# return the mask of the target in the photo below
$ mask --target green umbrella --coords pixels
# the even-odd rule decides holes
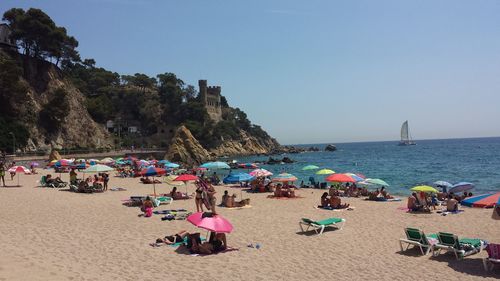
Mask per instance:
[[[81,172],[85,173],[95,173],[106,172],[113,171],[114,169],[108,166],[99,164],[98,164],[91,166]]]
[[[335,172],[335,171],[328,169],[322,169],[316,172],[317,175],[327,175],[334,174]]]
[[[302,169],[303,171],[308,170],[312,170],[319,169],[319,167],[315,165],[306,165],[308,166],[304,166]]]
[[[438,191],[434,188],[430,186],[423,185],[419,186],[416,186],[410,189],[413,191],[430,192],[432,192],[437,193]]]
[[[375,185],[385,186],[389,186],[390,185],[386,182],[380,179],[375,179],[369,178],[362,181],[365,183]]]

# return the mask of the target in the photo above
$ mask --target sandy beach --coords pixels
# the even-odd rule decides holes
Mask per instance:
[[[405,206],[406,202],[373,202],[348,198],[343,200],[356,208],[351,211],[334,211],[315,209],[322,191],[305,189],[296,192],[303,198],[284,200],[266,198],[267,194],[250,194],[243,191],[243,197],[251,199],[251,208],[236,210],[218,208],[218,212],[232,222],[234,230],[228,237],[228,244],[240,250],[209,256],[192,256],[169,246],[154,248],[148,245],[157,238],[183,230],[205,232],[182,220],[162,221],[159,214],[150,218],[138,217],[139,208],[122,206],[122,200],[132,195],[152,194],[153,186],[140,184],[138,179],[111,178],[110,187],[123,187],[128,191],[110,191],[94,194],[79,194],[57,189],[35,187],[41,175],[48,172],[40,170],[39,175],[20,175],[21,187],[0,188],[0,219],[1,231],[0,280],[222,280],[310,280],[314,279],[359,280],[400,280],[425,276],[432,280],[499,280],[500,271],[484,272],[481,259],[487,255],[485,251],[458,261],[450,254],[420,256],[418,249],[400,252],[398,239],[404,237],[403,227],[418,227],[429,233],[440,231],[451,232],[463,237],[480,238],[495,243],[500,243],[500,221],[492,219],[492,210],[465,208],[463,213],[445,216],[437,214],[409,214],[397,208]],[[303,217],[317,220],[332,217],[344,218],[347,222],[343,230],[326,231],[322,236],[300,234],[298,222]],[[195,212],[194,199],[159,206],[158,210],[184,208]],[[218,201],[226,189],[240,196],[240,190],[229,186],[216,186]],[[157,186],[157,192],[166,193],[172,188],[164,183]],[[257,243],[261,245],[260,249],[246,247]],[[18,182],[16,178],[6,183],[13,186]],[[194,192],[194,186],[188,185],[188,193]],[[68,174],[62,174],[63,180],[68,181]],[[184,185],[178,189],[184,191]]]

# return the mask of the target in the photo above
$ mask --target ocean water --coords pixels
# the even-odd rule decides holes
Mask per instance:
[[[465,181],[474,183],[476,187],[472,192],[476,194],[494,191],[500,191],[500,137],[494,138],[455,139],[437,140],[425,140],[417,141],[417,146],[398,146],[396,141],[384,142],[345,143],[336,144],[337,152],[309,152],[297,154],[288,154],[273,156],[280,159],[286,156],[298,162],[292,164],[262,165],[260,166],[276,174],[284,171],[294,174],[301,181],[308,182],[309,176],[314,176],[317,181],[324,181],[324,176],[315,175],[313,171],[301,171],[302,167],[309,164],[331,169],[338,173],[350,172],[359,173],[371,178],[380,178],[390,184],[389,191],[394,194],[405,195],[410,193],[409,189],[415,185],[424,184],[430,184],[435,181],[442,180],[454,183]],[[245,157],[236,158],[240,162],[264,161],[269,158],[265,156]],[[323,149],[325,144],[300,145],[306,147],[315,146]]]

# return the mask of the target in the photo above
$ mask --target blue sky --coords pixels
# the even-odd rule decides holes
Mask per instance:
[[[152,76],[165,72],[174,72],[188,84],[197,85],[198,79],[207,79],[210,85],[220,85],[231,106],[242,108],[254,123],[259,124],[283,144],[388,140],[398,140],[401,123],[408,118],[412,135],[417,139],[500,136],[500,1],[423,1],[320,1],[316,0],[302,1],[291,0],[277,1],[146,1],[124,0],[50,1],[19,1],[3,0],[0,4],[1,13],[12,7],[40,7],[80,42],[79,50],[83,58],[94,58],[98,65],[122,74],[145,73]]]

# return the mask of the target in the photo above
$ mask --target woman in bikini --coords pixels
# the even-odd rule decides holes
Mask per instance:
[[[162,244],[170,245],[182,242],[184,241],[185,237],[186,237],[190,234],[187,231],[183,230],[173,235],[169,235],[164,237],[165,238],[160,238],[156,239],[156,245],[158,246]]]
[[[197,184],[197,188],[195,192],[196,193],[195,197],[195,201],[197,212],[204,212],[203,207],[203,197],[202,199],[203,188],[201,185]]]

